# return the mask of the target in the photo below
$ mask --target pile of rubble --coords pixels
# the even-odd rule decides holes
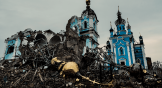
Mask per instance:
[[[18,48],[21,54],[16,54],[14,59],[5,59],[0,61],[0,87],[5,88],[62,88],[66,87],[75,88],[79,87],[98,88],[98,87],[103,88],[108,88],[106,87],[115,88],[120,88],[125,87],[136,88],[141,87],[145,88],[157,85],[161,85],[161,79],[155,76],[153,76],[144,70],[140,64],[133,64],[131,67],[119,65],[113,63],[113,58],[114,54],[108,55],[102,48],[97,47],[93,49],[86,47],[86,39],[90,39],[93,37],[85,36],[78,36],[77,32],[70,28],[70,19],[67,25],[66,30],[56,34],[50,30],[44,31],[44,34],[49,37],[45,38],[42,31],[25,30],[25,32],[19,32],[17,37],[21,40],[20,46]],[[122,72],[118,72],[114,73],[114,68],[118,68],[119,70],[124,69]],[[86,48],[86,53],[83,55],[84,48]],[[23,44],[23,41],[26,41],[26,44]],[[109,66],[106,65],[109,64]]]

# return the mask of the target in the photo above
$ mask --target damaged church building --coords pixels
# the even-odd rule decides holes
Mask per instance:
[[[126,21],[121,17],[121,13],[118,8],[117,16],[117,20],[115,22],[117,33],[112,27],[106,32],[110,31],[110,36],[108,41],[105,41],[107,46],[99,47],[98,38],[100,37],[98,31],[98,25],[99,21],[95,12],[90,7],[90,0],[86,0],[86,9],[81,13],[81,17],[76,16],[72,16],[67,22],[65,30],[60,30],[60,33],[55,33],[54,30],[49,29],[44,31],[40,30],[35,30],[28,28],[23,31],[18,32],[5,40],[6,45],[3,57],[0,62],[1,79],[4,81],[0,82],[0,87],[27,88],[55,88],[59,87],[66,88],[64,87],[83,88],[108,88],[117,88],[118,85],[124,87],[128,86],[132,88],[141,87],[141,86],[145,87],[152,86],[156,84],[162,84],[160,78],[153,73],[146,72],[147,70],[152,68],[152,63],[150,57],[146,57],[144,47],[143,37],[140,34],[139,39],[139,43],[136,43],[133,34],[131,27],[128,21],[127,27],[125,27]],[[151,84],[151,81],[147,80],[152,78],[156,78],[155,82]],[[150,77],[145,76],[149,75]]]

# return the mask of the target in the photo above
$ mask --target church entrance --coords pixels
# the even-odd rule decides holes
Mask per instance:
[[[125,65],[125,62],[121,62],[121,65]]]

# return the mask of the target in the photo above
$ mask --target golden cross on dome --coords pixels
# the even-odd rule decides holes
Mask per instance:
[[[90,0],[86,0],[86,5],[90,6],[88,5],[90,5]]]

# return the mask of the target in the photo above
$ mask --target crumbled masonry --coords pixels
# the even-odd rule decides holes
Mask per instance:
[[[86,47],[86,52],[82,57],[83,51],[84,46],[85,48],[85,39],[92,37],[87,36],[78,36],[71,28],[67,28],[65,32],[61,33],[55,33],[50,30],[44,31],[55,35],[48,44],[41,35],[44,32],[40,31],[28,31],[31,37],[26,37],[27,44],[25,45],[21,43],[19,49],[18,49],[21,53],[21,55],[16,55],[14,59],[1,60],[0,75],[1,73],[0,80],[1,78],[0,85],[3,88],[39,88],[46,87],[44,88],[75,87],[94,87],[100,87],[104,88],[111,87],[109,88],[127,87],[136,88],[141,87],[145,88],[149,86],[162,85],[161,79],[158,75],[152,74],[148,72],[142,68],[141,64],[137,63],[130,66],[120,65],[114,63],[112,58],[114,55],[112,52],[111,55],[107,55],[103,48],[109,48],[105,46],[101,48],[97,47],[93,49]],[[25,37],[23,32],[19,32],[18,35],[22,41]],[[39,37],[34,38],[35,33],[39,34]],[[58,36],[62,38],[62,40],[59,40]],[[106,64],[110,64],[110,66],[104,65]],[[118,67],[118,71],[114,70]],[[101,59],[105,57],[105,60]]]
[[[152,66],[151,58],[147,57],[147,63],[149,69],[144,68],[140,62],[140,60],[131,64],[127,65],[123,62],[120,64],[116,64],[115,57],[119,55],[109,50],[112,48],[109,41],[107,41],[107,45],[102,47],[98,47],[98,40],[97,23],[99,22],[95,13],[90,7],[90,0],[86,0],[87,9],[83,11],[81,17],[74,16],[69,19],[66,27],[66,31],[61,30],[61,33],[56,33],[50,30],[43,31],[39,30],[40,31],[33,30],[29,28],[23,31],[18,32],[17,34],[13,35],[5,40],[6,44],[7,44],[3,59],[0,60],[0,88],[162,88],[162,70],[160,67],[160,62],[154,62]],[[125,27],[124,28],[126,21],[121,17],[121,13],[118,9],[118,18],[115,22],[116,26],[122,24],[124,25],[118,27],[119,35],[113,34],[114,29],[110,28],[111,38],[114,36],[116,37],[119,36],[119,39],[124,40],[120,36],[120,31],[126,34]],[[128,24],[127,28],[128,30],[128,34],[133,34],[130,30],[131,26]],[[124,54],[124,49],[122,47],[120,48],[121,58]],[[143,41],[142,36],[140,36],[140,44],[144,44]],[[134,37],[130,37],[130,42],[134,41]],[[137,50],[135,50],[137,54],[141,53]],[[125,45],[128,47],[129,43]]]

